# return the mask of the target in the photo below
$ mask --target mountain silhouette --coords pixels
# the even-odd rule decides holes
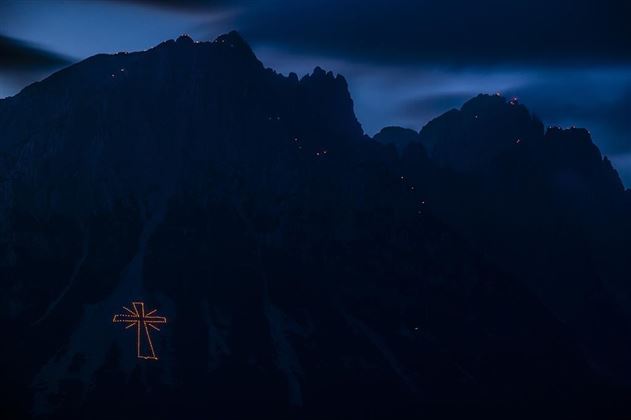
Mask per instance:
[[[372,138],[362,133],[344,77],[318,68],[302,78],[281,75],[263,66],[243,39],[234,31],[209,42],[196,42],[185,35],[143,52],[97,55],[65,69],[0,102],[0,317],[7,331],[0,355],[6,418],[255,418],[446,418],[467,416],[493,418],[611,417],[629,413],[631,335],[629,329],[631,201],[609,160],[603,158],[586,130],[545,128],[523,105],[499,96],[482,95],[428,123],[420,132],[390,126]],[[112,316],[134,300],[142,300],[169,320],[153,337],[159,361],[137,360],[133,335],[111,324]]]
[[[408,145],[420,142],[419,133],[418,133],[411,129],[404,128],[393,126],[383,128],[383,129],[372,138],[377,141],[386,145],[391,144],[396,148],[400,154]]]

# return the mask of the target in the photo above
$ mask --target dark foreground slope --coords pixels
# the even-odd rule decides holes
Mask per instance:
[[[458,137],[446,141],[443,126],[455,132],[466,124],[447,113],[416,136],[391,129],[383,144],[362,135],[344,79],[318,69],[301,79],[266,70],[239,36],[234,32],[209,43],[195,43],[186,36],[141,53],[96,56],[62,71],[0,103],[0,319],[7,330],[1,351],[2,408],[14,417],[70,418],[452,418],[466,416],[517,418],[628,414],[629,375],[623,362],[628,345],[628,317],[621,308],[627,295],[626,195],[607,161],[577,172],[585,155],[594,162],[598,150],[580,132],[544,131],[533,119],[523,135],[534,143],[527,159],[513,150],[513,142],[480,154],[474,146],[466,159],[455,158]],[[153,336],[159,361],[136,360],[133,334],[111,323],[112,315],[139,298],[168,318],[168,324]],[[483,139],[505,142],[506,122],[489,114]],[[539,201],[527,218],[498,218],[534,196]],[[590,182],[570,182],[577,173]],[[589,252],[601,244],[608,252]]]

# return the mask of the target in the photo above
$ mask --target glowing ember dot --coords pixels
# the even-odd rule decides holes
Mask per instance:
[[[521,139],[516,139],[515,143],[518,144],[521,142]]]

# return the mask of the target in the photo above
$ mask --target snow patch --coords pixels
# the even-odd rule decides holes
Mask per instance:
[[[45,414],[55,410],[51,406],[47,395],[58,391],[58,385],[64,378],[71,377],[85,383],[89,390],[94,372],[103,364],[107,353],[113,343],[120,348],[120,364],[124,370],[131,372],[139,361],[136,356],[133,334],[127,334],[112,324],[112,315],[123,311],[122,307],[134,300],[145,301],[148,296],[143,286],[143,265],[149,239],[166,216],[167,202],[165,197],[148,218],[143,215],[144,221],[138,244],[138,251],[123,272],[117,287],[107,298],[97,304],[85,304],[81,322],[71,336],[66,349],[62,349],[44,365],[33,381],[35,415]],[[162,304],[159,312],[170,315],[169,323],[174,313],[174,305],[169,303],[165,297],[152,295],[149,301]],[[75,354],[82,354],[85,358],[85,362],[79,372],[73,373],[67,371]],[[155,340],[161,343],[164,339]],[[162,364],[168,367],[168,362]],[[166,376],[170,375],[167,371]]]
[[[385,339],[377,333],[369,328],[365,323],[342,310],[341,312],[346,321],[351,328],[365,336],[369,341],[382,355],[392,370],[413,393],[418,393],[418,389],[414,383],[406,374],[404,368],[400,363],[394,354],[387,345]]]
[[[292,346],[287,333],[295,330],[295,326],[280,309],[271,303],[266,296],[264,303],[264,312],[268,322],[272,339],[276,352],[277,358],[276,360],[277,366],[284,374],[288,382],[289,400],[290,404],[296,406],[302,406],[303,402],[300,382],[299,377],[302,373],[302,371],[297,353]]]

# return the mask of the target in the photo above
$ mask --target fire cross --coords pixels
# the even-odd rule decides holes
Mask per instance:
[[[124,323],[128,324],[125,329],[136,327],[137,343],[137,357],[142,359],[159,360],[155,353],[151,339],[149,328],[159,331],[161,330],[154,324],[166,324],[166,317],[153,315],[157,312],[157,308],[145,314],[144,302],[132,302],[132,306],[133,310],[123,306],[128,313],[124,314],[117,314],[113,316],[112,322],[117,323]]]

